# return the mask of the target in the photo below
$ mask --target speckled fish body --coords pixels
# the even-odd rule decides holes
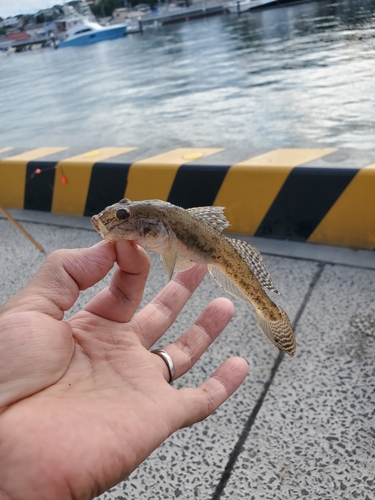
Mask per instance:
[[[201,207],[186,209],[159,200],[133,201],[124,199],[92,217],[93,228],[107,241],[114,242],[122,239],[133,240],[147,250],[160,254],[165,268],[171,278],[174,272],[188,269],[196,263],[207,264],[210,273],[218,283],[231,294],[253,305],[256,310],[256,319],[262,331],[270,342],[293,357],[296,347],[295,336],[287,314],[269,298],[265,290],[277,292],[259,252],[248,242],[225,237],[221,232],[229,225],[223,213],[223,207]]]

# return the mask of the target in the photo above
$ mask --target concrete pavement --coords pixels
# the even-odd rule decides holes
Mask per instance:
[[[275,284],[283,296],[274,300],[287,311],[295,326],[298,345],[296,357],[292,358],[282,355],[264,339],[256,324],[252,308],[233,297],[236,308],[235,317],[220,337],[190,372],[176,382],[175,387],[194,386],[202,382],[229,356],[238,355],[245,357],[249,363],[249,375],[239,391],[210,418],[199,424],[176,433],[151,455],[128,479],[100,496],[100,500],[219,499],[375,499],[375,252],[259,239],[252,239],[262,253]],[[87,246],[99,241],[99,236],[90,228],[89,218],[62,216],[39,212],[11,211],[48,253],[58,248]],[[39,267],[44,258],[8,221],[0,217],[0,304],[23,286]],[[193,322],[205,305],[216,296],[226,295],[210,276],[206,277],[174,325],[164,336],[160,346],[172,341]],[[145,303],[158,292],[167,281],[158,256],[152,256],[152,267],[144,298]],[[82,294],[72,312],[77,310],[105,284],[101,284]]]

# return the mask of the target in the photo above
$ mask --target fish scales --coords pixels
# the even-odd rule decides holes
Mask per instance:
[[[268,340],[283,351],[293,356],[296,349],[295,336],[289,319],[285,311],[271,300],[265,290],[277,292],[259,251],[249,243],[227,237],[221,233],[229,224],[223,212],[223,207],[198,207],[186,209],[158,200],[131,201],[127,199],[123,199],[92,217],[93,228],[107,241],[114,242],[122,239],[133,240],[138,244],[148,250],[160,254],[165,268],[171,278],[174,271],[187,269],[196,263],[207,264],[209,271],[219,285],[235,296],[255,306],[258,325]]]
[[[275,321],[281,316],[275,304],[269,304],[270,300],[262,288],[259,287],[259,282],[253,273],[248,273],[247,265],[243,259],[238,259],[238,250],[232,245],[232,241],[216,231],[211,229],[205,221],[202,229],[202,221],[194,221],[194,226],[195,232],[192,231],[191,224],[186,224],[182,217],[176,217],[171,226],[176,236],[187,248],[201,254],[208,261],[212,262],[221,269],[225,269],[227,272],[246,294],[251,297],[251,302],[259,308],[262,313],[266,315],[266,318]],[[203,232],[210,233],[210,241]]]
[[[238,254],[235,248],[230,246],[230,240],[229,241],[229,245],[226,245],[226,253],[231,257],[224,256],[226,257],[221,256],[215,263],[220,270],[225,269],[230,280],[230,277],[240,289],[249,299],[248,299],[255,307],[261,311],[266,318],[272,321],[276,321],[280,316],[277,306],[269,298],[265,291],[260,287],[259,282],[253,273],[249,273],[245,262],[241,259],[236,259]],[[234,260],[236,264],[232,264]]]
[[[195,223],[194,231],[192,231],[191,225],[186,224],[183,220],[178,219],[172,224],[170,224],[178,240],[189,249],[198,253],[204,258],[209,260],[217,258],[217,249],[215,243],[217,243],[218,235],[212,232],[211,237],[212,241],[202,236],[202,231],[208,230],[208,227],[200,228],[200,221]],[[205,227],[207,224],[204,221]]]

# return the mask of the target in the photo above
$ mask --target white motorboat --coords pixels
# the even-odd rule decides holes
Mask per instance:
[[[231,13],[239,13],[246,12],[253,9],[259,9],[269,7],[273,7],[281,5],[288,3],[292,3],[297,0],[233,0],[225,5],[225,9]]]
[[[250,9],[250,4],[251,4],[253,0],[234,0],[225,5],[225,9],[231,13],[238,13],[245,12]]]
[[[126,24],[121,24],[106,26],[102,26],[98,23],[84,18],[74,19],[65,22],[72,24],[65,31],[65,37],[58,45],[59,48],[87,45],[106,40],[110,40],[122,37],[126,34]]]

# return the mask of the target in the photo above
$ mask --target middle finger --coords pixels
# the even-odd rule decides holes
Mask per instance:
[[[131,323],[138,335],[143,346],[148,349],[159,339],[174,322],[186,303],[205,276],[207,269],[206,265],[197,265],[187,271],[178,273],[172,279],[151,302],[132,318]]]

